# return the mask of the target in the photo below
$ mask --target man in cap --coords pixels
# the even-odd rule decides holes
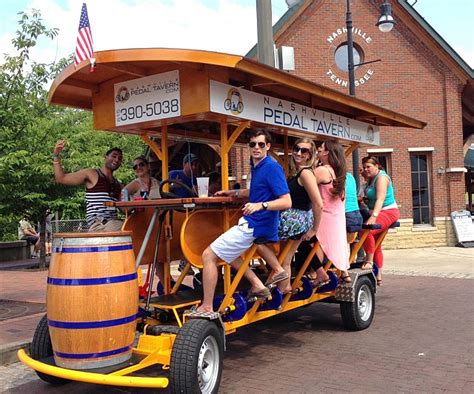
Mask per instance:
[[[192,153],[189,153],[184,156],[183,161],[183,170],[173,170],[169,172],[169,179],[173,180],[177,180],[188,186],[191,190],[196,190],[197,182],[196,177],[200,175],[199,171],[200,169],[199,160],[198,156]],[[175,184],[172,188],[171,192],[183,198],[188,197],[192,197],[188,190]]]

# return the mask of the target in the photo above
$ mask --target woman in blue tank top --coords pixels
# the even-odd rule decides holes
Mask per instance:
[[[365,224],[372,224],[376,223],[381,225],[381,229],[371,230],[363,245],[366,253],[366,257],[361,269],[372,269],[374,263],[378,266],[377,282],[378,286],[382,284],[382,277],[383,257],[381,245],[375,250],[375,243],[380,234],[388,228],[400,218],[400,213],[394,195],[393,183],[387,173],[381,167],[376,157],[365,157],[362,161],[363,168],[367,177],[367,184],[365,188],[365,196],[367,200],[367,204],[371,215]]]

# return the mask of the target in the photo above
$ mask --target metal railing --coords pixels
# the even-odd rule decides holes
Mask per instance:
[[[85,219],[70,219],[68,220],[52,220],[52,229],[53,233],[72,232],[87,232],[88,228],[87,223]]]

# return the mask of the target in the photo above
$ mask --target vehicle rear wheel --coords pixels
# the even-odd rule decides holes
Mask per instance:
[[[30,346],[30,356],[36,360],[40,360],[49,357],[53,357],[53,352],[48,326],[47,315],[44,315],[38,324],[36,329],[34,335],[32,342]],[[51,384],[56,386],[63,385],[69,382],[69,380],[56,377],[40,372],[36,371],[37,375],[44,381]]]
[[[355,296],[355,302],[340,302],[340,309],[343,322],[346,328],[355,331],[364,330],[370,326],[374,316],[375,308],[375,295],[374,286],[371,280],[366,276],[361,276],[357,281],[354,288]]]
[[[223,335],[217,325],[211,321],[200,319],[192,319],[187,321],[179,331],[174,343],[171,355],[170,372],[170,387],[172,393],[207,393],[205,394],[217,393],[220,383],[222,372],[224,341]]]

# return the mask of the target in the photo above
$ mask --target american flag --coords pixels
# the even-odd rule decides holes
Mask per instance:
[[[95,59],[94,57],[93,42],[91,30],[88,16],[86,4],[83,2],[81,13],[76,46],[75,55],[75,60],[74,64],[76,66],[81,62],[87,59],[91,59],[91,72],[93,71]]]

